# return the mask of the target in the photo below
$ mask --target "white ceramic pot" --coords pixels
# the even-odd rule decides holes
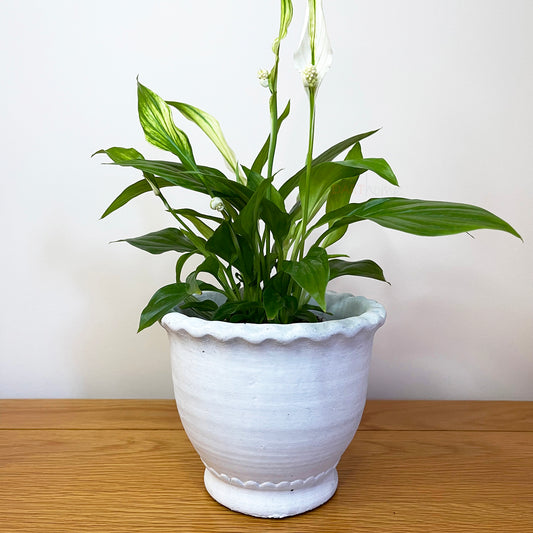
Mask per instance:
[[[373,337],[385,319],[385,309],[377,302],[345,294],[330,293],[327,298],[329,315],[323,322],[280,325],[236,324],[206,321],[177,312],[168,313],[160,322],[169,334],[174,387],[177,406],[185,431],[206,467],[204,478],[206,489],[215,500],[231,509],[254,516],[276,518],[299,514],[321,505],[333,495],[337,486],[336,466],[353,437],[360,422],[366,399],[368,373]]]

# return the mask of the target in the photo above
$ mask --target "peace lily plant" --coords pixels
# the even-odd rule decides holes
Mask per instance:
[[[139,331],[151,325],[177,306],[202,319],[234,322],[273,323],[314,322],[327,310],[325,292],[329,281],[343,275],[360,276],[385,281],[382,269],[372,260],[345,260],[346,256],[328,253],[328,248],[343,237],[350,225],[367,219],[385,227],[422,236],[449,235],[483,228],[501,230],[520,237],[508,223],[484,209],[465,204],[392,197],[374,198],[358,203],[350,202],[352,193],[361,175],[370,171],[394,186],[399,185],[395,175],[385,159],[363,157],[361,142],[378,130],[355,135],[334,145],[319,155],[314,156],[315,108],[318,89],[332,62],[332,51],[326,29],[321,0],[308,0],[306,18],[300,43],[294,58],[308,98],[309,110],[308,148],[304,166],[277,188],[274,183],[276,149],[280,128],[290,111],[290,102],[279,113],[278,102],[278,72],[281,45],[291,23],[293,8],[291,0],[282,0],[279,31],[272,47],[274,58],[272,69],[258,71],[259,82],[270,92],[271,131],[251,166],[242,164],[227,143],[217,120],[205,111],[186,103],[165,100],[138,81],[138,114],[147,142],[176,156],[170,160],[147,160],[134,148],[113,147],[97,152],[107,154],[114,164],[139,170],[143,178],[125,189],[102,214],[103,218],[143,193],[154,192],[174,221],[174,226],[123,241],[152,254],[177,251],[176,281],[159,289],[141,313]],[[230,171],[224,171],[197,163],[187,134],[174,123],[173,111],[199,126],[220,152]],[[162,190],[175,186],[204,194],[212,211],[200,212],[190,208],[172,206]],[[200,265],[185,276],[184,265],[193,255],[202,257]],[[205,290],[224,294],[224,304],[199,297]],[[208,273],[217,283],[201,280]],[[336,159],[346,151],[344,159]]]

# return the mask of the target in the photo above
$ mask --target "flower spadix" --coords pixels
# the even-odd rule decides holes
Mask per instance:
[[[296,67],[302,75],[302,80],[306,88],[316,90],[332,64],[333,54],[326,28],[325,19],[323,9],[322,0],[308,0],[305,23],[299,45],[294,55],[294,62]]]

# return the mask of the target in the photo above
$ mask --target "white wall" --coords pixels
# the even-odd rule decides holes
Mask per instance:
[[[166,98],[190,102],[216,115],[242,161],[250,163],[268,131],[267,92],[259,86],[254,73],[272,62],[270,47],[276,33],[278,1],[100,0],[71,1],[3,0],[0,4],[0,33],[2,190],[0,208],[2,259],[0,263],[0,397],[172,397],[166,336],[158,326],[136,335],[139,312],[156,289],[172,281],[174,256],[150,256],[125,244],[106,243],[172,225],[153,196],[143,197],[101,222],[97,218],[112,199],[137,177],[134,172],[102,165],[89,154],[103,146],[135,146],[148,155],[158,155],[144,140],[136,116],[135,76]],[[392,286],[355,278],[337,279],[332,288],[365,294],[384,303],[390,315],[376,338],[369,394],[372,398],[533,399],[532,247],[533,48],[530,25],[533,15],[531,0],[338,0],[325,3],[335,63],[320,89],[317,152],[351,134],[382,126],[384,130],[364,144],[366,155],[387,157],[402,184],[399,191],[377,179],[365,179],[356,197],[390,195],[478,203],[506,219],[522,233],[526,244],[504,233],[484,231],[438,239],[409,236],[361,222],[342,243],[353,259],[372,258],[381,264]],[[282,137],[277,164],[288,172],[301,166],[305,150],[306,99],[290,60],[300,35],[304,0],[296,0],[295,20],[284,46],[281,94],[292,99],[293,113]],[[200,161],[220,166],[218,155],[192,126],[186,123]],[[182,205],[206,209],[205,199],[181,191],[172,197]]]

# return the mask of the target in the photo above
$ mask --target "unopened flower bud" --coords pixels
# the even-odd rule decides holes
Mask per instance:
[[[260,84],[264,87],[268,87],[269,85],[269,71],[265,69],[260,69],[257,74],[258,80],[259,78]]]
[[[211,209],[215,210],[220,212],[224,210],[225,207],[222,199],[218,197],[213,197],[210,202],[210,205]]]
[[[318,73],[317,69],[315,65],[310,64],[301,72],[304,86],[312,88],[317,86],[318,78]]]
[[[156,196],[161,196],[161,192],[159,188],[155,183],[150,180],[148,180],[148,182],[153,191]]]

